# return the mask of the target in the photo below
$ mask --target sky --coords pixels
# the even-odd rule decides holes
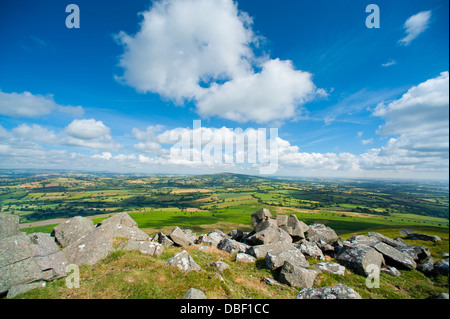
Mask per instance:
[[[363,178],[448,179],[449,153],[449,9],[447,0],[346,1],[238,0],[134,0],[130,1],[82,0],[3,0],[0,6],[0,169],[28,168],[82,170],[158,174],[192,174],[230,172],[256,175]],[[76,3],[77,11],[66,7]]]

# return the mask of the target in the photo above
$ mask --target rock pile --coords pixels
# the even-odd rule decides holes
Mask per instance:
[[[235,256],[235,262],[244,263],[253,263],[264,257],[265,266],[279,274],[277,279],[264,278],[268,284],[285,284],[302,289],[298,295],[297,299],[361,299],[360,295],[351,288],[344,285],[338,285],[331,287],[313,288],[316,277],[321,271],[344,276],[347,268],[362,276],[368,276],[370,267],[376,266],[379,270],[394,276],[402,275],[398,269],[409,270],[416,269],[429,276],[442,275],[448,276],[449,270],[448,257],[435,263],[426,247],[408,244],[400,238],[394,239],[372,232],[365,236],[361,235],[342,241],[333,229],[322,224],[306,225],[294,215],[282,215],[272,216],[268,209],[261,209],[251,215],[253,231],[246,233],[236,229],[227,234],[217,229],[205,234],[198,236],[190,230],[175,227],[166,235],[161,232],[150,238],[146,233],[139,229],[136,222],[126,213],[116,214],[95,226],[91,220],[81,217],[75,217],[55,227],[52,234],[35,233],[28,235],[19,231],[18,216],[0,214],[0,295],[9,291],[10,296],[41,285],[47,281],[66,276],[66,267],[70,264],[80,265],[85,264],[93,265],[110,254],[114,249],[113,243],[119,243],[115,249],[136,250],[142,253],[158,257],[163,253],[165,247],[178,246],[183,250],[168,260],[165,265],[176,267],[184,272],[203,270],[184,248],[195,245],[201,250],[219,249]],[[204,264],[208,267],[214,267],[222,274],[230,265],[219,260],[212,263]],[[193,290],[186,294],[185,298],[204,298],[198,291]],[[308,258],[323,261],[309,265]],[[333,257],[337,262],[325,262]]]
[[[75,217],[55,227],[52,234],[39,233],[27,234],[19,231],[19,217],[12,215],[0,214],[0,295],[7,293],[9,298],[17,294],[42,285],[48,281],[67,276],[67,266],[71,264],[79,265],[86,264],[92,265],[108,256],[113,250],[113,238],[119,238],[123,240],[118,246],[126,250],[138,250],[143,253],[158,256],[163,252],[164,246],[158,243],[151,242],[149,236],[138,228],[136,222],[126,213],[121,213],[107,219],[95,226],[91,220],[81,217]]]

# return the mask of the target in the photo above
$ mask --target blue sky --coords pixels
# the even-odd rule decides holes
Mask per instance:
[[[301,1],[231,0],[91,1],[81,0],[15,1],[5,0],[0,6],[0,168],[65,168],[156,173],[192,173],[230,171],[257,174],[260,163],[218,163],[205,160],[198,163],[189,158],[174,160],[169,153],[174,144],[166,136],[183,129],[192,134],[193,120],[202,120],[202,128],[220,136],[236,129],[278,128],[278,175],[358,177],[387,177],[448,179],[448,86],[449,36],[448,1]],[[67,29],[65,8],[72,2],[80,7],[80,29]],[[366,28],[366,5],[376,3],[380,10],[380,28]]]

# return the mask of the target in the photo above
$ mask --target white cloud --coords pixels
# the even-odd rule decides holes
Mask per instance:
[[[82,119],[80,120],[76,119],[71,122],[65,129],[66,133],[72,137],[79,139],[88,140],[101,137],[105,135],[110,135],[110,129],[104,125],[102,121],[97,121],[92,118],[90,119]]]
[[[91,157],[97,159],[110,160],[112,158],[112,154],[109,152],[103,152],[100,154],[95,154]]]
[[[53,131],[49,131],[48,129],[36,124],[30,126],[26,124],[22,124],[12,129],[12,135],[15,137],[35,142],[46,144],[56,144],[60,142],[58,138]]]
[[[364,145],[372,144],[374,139],[372,138],[368,139],[365,140],[363,139],[362,138],[361,143]]]
[[[387,103],[380,103],[372,113],[385,119],[385,124],[380,127],[379,133],[385,135],[394,135],[385,146],[380,149],[375,149],[368,152],[366,159],[370,158],[370,163],[375,163],[374,168],[381,164],[384,166],[389,165],[408,166],[414,169],[421,168],[425,169],[442,168],[448,169],[449,147],[449,71],[441,73],[438,77],[430,79],[411,88],[399,99]]]
[[[395,65],[398,63],[394,60],[392,59],[387,62],[382,64],[380,64],[384,67],[388,67],[394,65]]]
[[[296,108],[307,101],[315,94],[323,94],[323,90],[317,90],[309,73],[296,70],[290,61],[271,60],[267,57],[255,57],[252,47],[258,45],[258,39],[251,28],[252,20],[246,13],[239,11],[236,4],[231,0],[162,0],[154,2],[152,8],[148,11],[141,13],[142,19],[139,31],[133,36],[120,31],[117,37],[118,41],[125,48],[119,64],[123,69],[123,75],[116,78],[135,88],[140,92],[151,92],[156,93],[181,105],[187,100],[196,103],[198,113],[204,116],[217,116],[237,121],[249,121],[264,122],[287,119],[295,115]]]
[[[77,116],[82,115],[84,111],[81,106],[63,106],[56,103],[53,99],[53,95],[34,95],[30,92],[16,93],[5,93],[0,90],[0,114],[13,117],[37,117],[48,114],[54,111],[57,111]]]
[[[222,85],[214,84],[207,93],[198,99],[197,107],[200,115],[213,116],[215,115],[239,122],[252,121],[259,122],[269,122],[275,120],[291,118],[295,116],[297,107],[303,104],[312,98],[316,93],[316,88],[311,79],[311,74],[306,72],[295,70],[291,61],[281,61],[277,59],[267,61],[262,65],[262,69],[259,73],[249,72],[241,76],[236,77]]]
[[[430,21],[431,15],[431,11],[422,11],[408,18],[404,24],[404,28],[407,35],[398,42],[406,47],[416,38],[423,32],[427,29]]]

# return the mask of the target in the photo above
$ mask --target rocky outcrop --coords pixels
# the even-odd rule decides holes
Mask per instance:
[[[44,281],[48,281],[65,276],[65,270],[68,262],[64,255],[60,250],[53,237],[48,234],[36,233],[28,235],[20,232],[18,234],[0,239],[0,294],[4,294],[11,289],[18,289],[22,292],[27,286],[30,290],[33,286],[28,284]],[[18,219],[8,219],[9,225],[18,230]],[[6,231],[5,233],[12,234],[17,232],[13,231]]]
[[[113,250],[113,227],[103,227],[101,226],[94,229],[83,236],[62,250],[70,264],[82,265],[83,264],[93,265],[99,261],[107,257]]]
[[[360,295],[353,289],[347,286],[342,284],[337,285],[332,287],[314,288],[316,289],[308,288],[301,290],[297,296],[297,299],[362,299]]]

